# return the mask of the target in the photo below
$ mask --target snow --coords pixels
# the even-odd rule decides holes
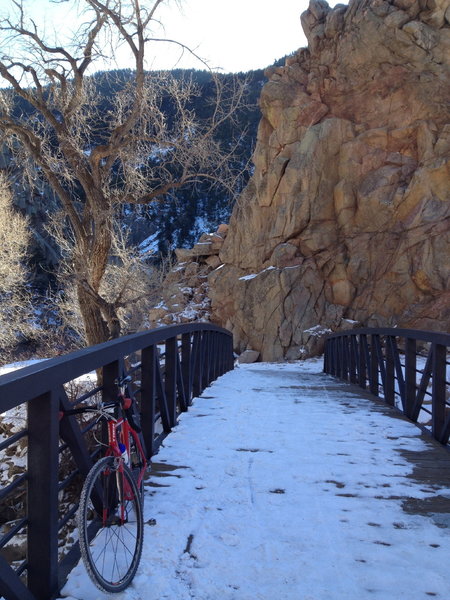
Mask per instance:
[[[276,267],[272,266],[270,266],[255,274],[249,274],[241,277],[238,279],[244,281],[253,279],[258,276],[268,271],[276,269]]]
[[[324,327],[318,324],[318,325],[312,327],[308,329],[304,330],[304,334],[310,334],[310,336],[315,337],[320,337],[332,332],[332,330]]]
[[[450,498],[450,489],[439,489],[411,477],[414,465],[405,456],[428,448],[417,427],[377,409],[377,404],[359,397],[347,385],[321,373],[321,359],[292,364],[253,364],[240,366],[211,385],[181,419],[153,460],[154,471],[146,485],[145,520],[156,519],[156,526],[146,525],[142,563],[131,587],[115,597],[119,600],[316,600],[376,600],[448,598],[450,575],[448,568],[449,524],[447,514],[423,516],[404,512],[401,500],[439,496]],[[108,596],[98,591],[89,580],[81,563],[72,571],[61,595],[67,600],[105,600]],[[158,477],[158,463],[165,463],[164,477]]]
[[[37,363],[47,359],[31,359],[31,360],[12,363],[0,366],[0,376],[8,373]]]
[[[155,232],[148,237],[140,243],[139,248],[142,254],[157,253],[158,249],[158,240],[159,232]]]

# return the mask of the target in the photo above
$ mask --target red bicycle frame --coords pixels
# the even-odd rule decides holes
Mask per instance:
[[[142,461],[142,466],[139,472],[138,478],[136,482],[138,490],[142,482],[146,471],[147,463],[139,437],[135,430],[130,425],[127,419],[122,417],[118,419],[112,417],[107,421],[108,429],[108,448],[106,452],[106,456],[111,456],[122,457],[125,453],[130,461],[130,434],[133,439]],[[118,443],[121,443],[126,450],[123,453]],[[127,465],[131,467],[133,465],[129,464]]]

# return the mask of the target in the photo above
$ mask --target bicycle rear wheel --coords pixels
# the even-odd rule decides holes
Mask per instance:
[[[78,513],[79,538],[81,555],[90,577],[98,588],[109,593],[117,593],[123,591],[131,582],[137,570],[141,556],[143,540],[143,519],[141,498],[131,471],[120,459],[111,456],[99,460],[87,475],[81,495]]]

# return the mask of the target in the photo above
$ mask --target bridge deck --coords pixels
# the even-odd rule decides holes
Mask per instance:
[[[448,600],[450,585],[448,562],[450,542],[450,453],[421,434],[420,430],[380,402],[366,399],[361,391],[320,373],[320,362],[293,365],[249,364],[223,376],[203,393],[170,436],[154,462],[147,488],[145,511],[147,520],[154,516],[157,525],[146,527],[142,565],[133,585],[120,598],[155,600],[299,600],[424,599],[432,597]],[[72,573],[63,592],[69,597],[89,600],[100,597],[79,566]]]

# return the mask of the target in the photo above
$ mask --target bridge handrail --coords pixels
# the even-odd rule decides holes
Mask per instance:
[[[210,331],[223,334],[231,339],[231,335],[229,331],[209,323],[187,323],[187,324],[168,326],[124,336],[101,344],[75,351],[63,356],[44,360],[0,376],[0,414],[49,390],[48,380],[52,381],[52,387],[66,383],[79,377],[113,362],[120,356],[126,356],[148,347],[155,346],[180,335],[197,332]],[[17,402],[17,396],[22,399]]]
[[[326,337],[324,355],[324,372],[355,384],[375,395],[383,398],[389,404],[399,409],[404,415],[427,431],[438,441],[444,445],[448,445],[450,434],[450,382],[448,353],[450,352],[450,334],[437,332],[395,328],[360,328],[331,333]]]
[[[396,328],[356,328],[358,329],[345,330],[327,334],[327,339],[349,335],[371,334],[376,333],[384,336],[388,335],[398,337],[409,338],[432,343],[434,342],[443,345],[450,346],[450,333],[445,333],[412,329]]]
[[[85,439],[91,429],[73,415],[59,421],[59,411],[88,400],[98,394],[107,400],[117,396],[116,378],[127,373],[134,375],[134,388],[140,409],[143,446],[149,459],[162,440],[176,424],[179,413],[187,410],[193,397],[197,396],[215,379],[233,367],[233,346],[231,332],[210,323],[191,323],[169,326],[133,334],[62,356],[46,360],[0,376],[0,414],[26,404],[27,423],[22,430],[0,434],[0,458],[19,444],[27,443],[27,470],[0,489],[0,508],[20,491],[26,498],[23,511],[8,531],[0,531],[0,596],[7,600],[49,600],[59,591],[68,572],[77,562],[80,553],[75,543],[62,560],[58,560],[58,536],[76,512],[76,507],[62,508],[58,499],[62,490],[72,485],[76,477],[84,478],[98,456]],[[100,381],[88,392],[69,399],[66,385],[84,375],[95,371]],[[27,557],[17,566],[6,551],[16,535],[27,532]],[[60,457],[64,452],[69,453],[74,466],[69,474],[60,471]]]

